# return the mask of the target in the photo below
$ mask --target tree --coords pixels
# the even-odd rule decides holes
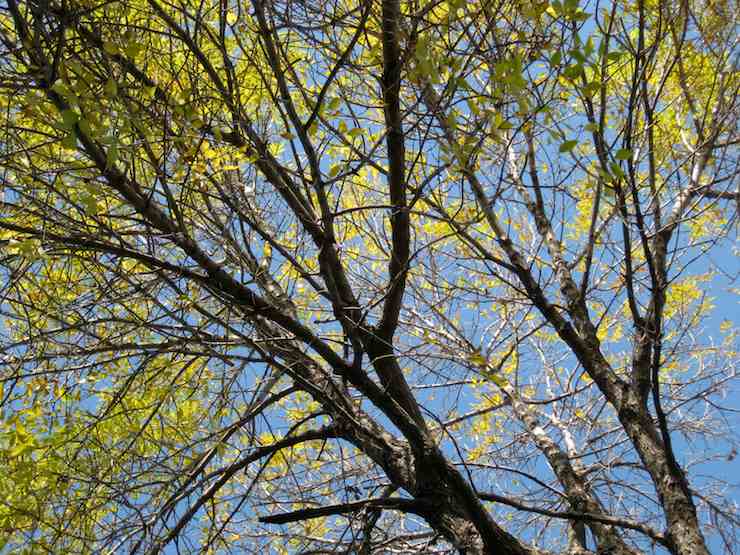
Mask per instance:
[[[727,1],[525,2],[510,0],[317,1],[9,0],[1,8],[2,164],[2,406],[0,523],[7,551],[33,553],[185,552],[611,554],[735,552],[738,519],[730,482],[738,437],[733,433],[736,329],[727,317],[732,281],[731,237],[738,207],[738,14]]]

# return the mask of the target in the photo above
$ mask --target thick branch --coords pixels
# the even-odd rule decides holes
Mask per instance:
[[[260,522],[268,524],[284,524],[327,516],[353,513],[365,509],[378,509],[395,510],[417,514],[423,516],[433,510],[435,506],[433,502],[424,499],[390,498],[375,498],[362,500],[341,504],[315,508],[308,508],[259,518]]]
[[[410,222],[406,198],[405,147],[400,104],[400,95],[402,56],[399,41],[400,6],[398,0],[384,0],[382,4],[382,28],[383,62],[382,91],[386,129],[386,140],[389,168],[388,175],[390,199],[393,209],[391,216],[392,240],[392,249],[389,267],[389,289],[377,333],[382,340],[390,341],[397,326],[409,263]]]

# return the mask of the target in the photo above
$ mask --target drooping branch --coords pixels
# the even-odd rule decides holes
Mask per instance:
[[[158,553],[175,538],[179,535],[182,530],[198,512],[202,506],[210,500],[238,473],[246,468],[251,464],[267,456],[271,456],[281,450],[295,446],[308,441],[321,440],[337,437],[338,431],[334,425],[315,430],[311,430],[292,436],[286,437],[270,445],[259,447],[247,456],[234,462],[221,472],[220,476],[189,508],[169,532],[166,537],[159,541],[147,552],[151,555]]]
[[[502,504],[527,512],[535,513],[554,518],[584,522],[593,522],[638,531],[665,547],[672,548],[672,544],[669,538],[665,535],[656,531],[649,526],[630,520],[610,515],[572,511],[556,511],[534,507],[506,497],[491,493],[485,492],[479,492],[479,497],[484,500]],[[620,553],[631,553],[634,551],[630,550],[628,551],[620,551]]]

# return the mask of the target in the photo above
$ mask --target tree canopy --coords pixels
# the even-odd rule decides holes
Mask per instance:
[[[326,553],[605,554],[737,552],[737,426],[735,242],[738,208],[738,4],[724,0],[543,0],[6,0],[0,6],[0,421],[0,551],[11,553]]]

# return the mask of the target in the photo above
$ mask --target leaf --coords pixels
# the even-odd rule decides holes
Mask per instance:
[[[73,132],[70,133],[62,139],[61,144],[64,149],[75,150],[77,146],[77,140],[76,136]]]
[[[585,96],[589,97],[593,97],[600,89],[601,85],[598,81],[594,80],[589,82],[584,86],[583,86],[582,90]]]
[[[586,58],[582,52],[578,49],[571,49],[568,53],[580,64],[581,64],[585,63],[586,59]]]
[[[628,160],[630,159],[632,155],[632,151],[630,149],[626,149],[622,148],[623,149],[620,149],[616,152],[615,157],[618,160]]]
[[[61,112],[61,116],[63,121],[63,128],[72,132],[78,120],[78,116],[77,113],[70,109],[66,109]]]
[[[474,364],[478,366],[484,366],[487,364],[487,360],[481,353],[477,352],[476,352],[469,356],[469,361]]]
[[[485,374],[488,380],[501,387],[505,387],[509,382],[502,376],[496,373],[490,372]]]
[[[26,453],[34,449],[34,445],[33,441],[26,443],[18,443],[10,450],[9,455],[11,458],[15,458],[22,457]]]
[[[583,71],[583,66],[577,62],[576,64],[572,64],[567,67],[563,71],[563,75],[569,79],[574,80],[578,78],[582,75]]]
[[[119,156],[119,152],[118,141],[114,141],[108,149],[106,153],[106,167],[111,168],[115,165],[118,160]]]
[[[83,134],[89,137],[93,135],[92,129],[88,120],[84,118],[80,118],[77,123],[80,130]]]
[[[619,179],[626,177],[618,162],[611,162],[610,165],[610,171],[612,172],[613,176]]]
[[[567,140],[569,141],[565,141],[560,145],[559,150],[560,153],[570,152],[571,151],[577,146],[578,142],[577,140]]]
[[[110,77],[106,82],[104,86],[104,91],[105,95],[109,98],[113,98],[117,96],[118,92],[118,86],[114,78]]]
[[[143,44],[133,41],[127,44],[124,51],[128,58],[135,59],[143,49]]]
[[[226,15],[226,20],[227,24],[232,25],[234,25],[238,20],[238,15],[233,12],[229,11]]]
[[[85,212],[91,215],[97,215],[100,211],[98,202],[94,195],[88,192],[81,196],[81,200],[84,205]]]
[[[104,41],[103,44],[103,49],[106,53],[110,55],[114,55],[118,53],[119,49],[117,45],[113,42],[109,41]]]

